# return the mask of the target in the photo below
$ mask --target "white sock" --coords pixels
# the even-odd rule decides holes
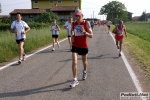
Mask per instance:
[[[77,81],[77,78],[73,78],[73,80]]]
[[[86,71],[82,71],[85,73],[86,73]]]

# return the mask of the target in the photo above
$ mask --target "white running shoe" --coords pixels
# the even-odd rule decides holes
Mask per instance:
[[[119,57],[121,57],[121,52],[119,52]]]
[[[53,48],[52,51],[55,51],[55,48]]]
[[[61,44],[57,43],[58,48],[61,46],[59,45]]]
[[[23,54],[23,58],[22,61],[25,61],[26,59],[26,54]]]
[[[70,85],[70,87],[74,88],[75,87],[78,85],[79,85],[79,83],[76,79],[76,82],[74,79]]]
[[[22,62],[21,58],[20,60],[19,58],[18,63],[21,64]]]
[[[86,74],[83,70],[83,75],[82,79],[85,80],[86,80],[87,76],[87,71]]]

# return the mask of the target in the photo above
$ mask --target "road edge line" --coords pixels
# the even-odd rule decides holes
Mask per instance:
[[[27,55],[27,59],[28,58],[38,53],[51,47],[53,46],[51,45],[48,46],[43,48],[37,51],[32,53],[32,54]],[[7,64],[1,67],[0,66],[0,71],[16,63],[17,63],[17,61],[13,61],[13,62]],[[58,42],[60,43],[64,41],[68,39],[66,38],[61,40]]]

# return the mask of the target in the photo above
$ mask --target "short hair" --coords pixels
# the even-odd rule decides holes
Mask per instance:
[[[69,18],[74,18],[71,16],[69,16]]]
[[[20,14],[21,17],[23,15],[19,12],[17,12],[16,15]]]

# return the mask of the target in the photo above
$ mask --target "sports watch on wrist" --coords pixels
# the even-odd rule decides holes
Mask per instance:
[[[86,31],[84,31],[83,34],[86,34]]]

